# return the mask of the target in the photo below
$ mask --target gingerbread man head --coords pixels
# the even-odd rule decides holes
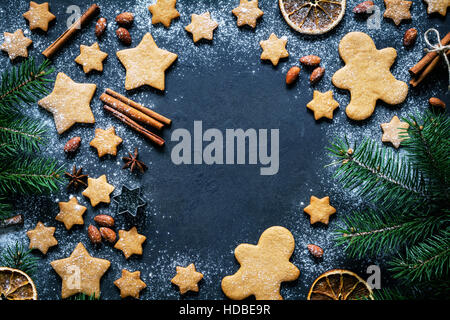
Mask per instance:
[[[372,39],[367,34],[360,32],[351,32],[343,37],[339,45],[339,53],[346,65],[335,73],[332,78],[332,82],[336,87],[349,90],[351,93],[351,100],[346,109],[347,116],[354,120],[363,120],[371,116],[374,111],[376,105],[376,101],[379,99],[389,104],[399,104],[405,100],[408,92],[408,87],[406,83],[398,80],[391,74],[390,69],[397,56],[396,50],[393,48],[377,49]]]
[[[282,300],[280,293],[280,288],[281,282],[292,281],[298,278],[300,272],[298,268],[289,261],[295,246],[295,241],[290,231],[283,227],[275,226],[264,231],[259,240],[257,245],[245,244],[239,245],[235,250],[235,257],[242,267],[233,275],[224,277],[222,281],[222,289],[226,296],[235,300],[241,300],[253,294],[257,300]]]

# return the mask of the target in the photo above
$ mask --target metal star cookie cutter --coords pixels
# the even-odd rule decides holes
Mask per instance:
[[[137,215],[139,208],[144,207],[147,202],[140,197],[141,188],[139,187],[132,189],[123,184],[121,194],[117,195],[113,197],[113,201],[117,204],[117,211],[119,215],[126,213],[128,213],[134,217]]]

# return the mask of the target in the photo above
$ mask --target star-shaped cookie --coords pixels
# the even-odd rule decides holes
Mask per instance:
[[[259,9],[258,4],[258,0],[240,0],[239,6],[233,9],[232,12],[237,18],[237,24],[239,27],[244,25],[248,25],[254,28],[256,27],[257,19],[261,17],[265,13]]]
[[[405,122],[401,122],[397,116],[394,116],[389,123],[381,123],[381,127],[383,131],[382,140],[384,142],[391,142],[395,148],[399,148],[402,141],[406,139],[407,131],[405,131],[409,128],[409,124]],[[402,135],[402,137],[399,136]]]
[[[128,231],[123,230],[119,230],[119,239],[115,244],[114,248],[121,250],[124,254],[127,260],[132,254],[142,255],[142,245],[146,238],[146,237],[138,233],[135,226]]]
[[[214,30],[218,27],[218,23],[211,19],[210,12],[206,12],[200,15],[194,14],[191,15],[191,23],[185,27],[185,30],[191,33],[193,38],[193,41],[196,42],[202,39],[213,40],[213,34]]]
[[[91,100],[96,90],[96,84],[91,84],[77,83],[65,74],[60,72],[57,76],[53,90],[49,95],[38,101],[38,105],[49,111],[53,114],[56,128],[58,133],[61,134],[67,130],[76,123],[95,123],[95,119],[90,106]]]
[[[140,291],[148,286],[140,279],[140,271],[130,272],[124,269],[123,268],[121,278],[117,279],[114,283],[120,290],[121,298],[125,298],[130,296],[139,299]]]
[[[106,175],[103,175],[96,179],[92,178],[88,178],[88,186],[82,193],[82,195],[89,198],[92,206],[94,207],[101,202],[106,203],[110,203],[110,194],[114,191],[115,187],[107,182]]]
[[[385,18],[389,18],[393,20],[396,25],[400,24],[402,20],[411,19],[410,6],[411,8],[412,2],[413,1],[395,0],[384,0],[386,8],[386,9],[383,15]]]
[[[308,103],[307,108],[313,111],[315,120],[317,120],[323,117],[330,119],[333,119],[333,111],[340,105],[337,101],[333,99],[333,93],[331,90],[324,93],[322,93],[319,91],[315,90],[313,96],[313,100]]]
[[[263,51],[261,55],[261,60],[270,60],[275,67],[281,58],[286,58],[290,55],[286,49],[287,39],[283,38],[278,38],[273,32],[267,40],[260,41],[260,46],[262,47]]]
[[[76,197],[72,197],[68,202],[59,202],[60,211],[55,219],[63,223],[68,231],[75,225],[84,225],[83,215],[87,208],[79,204]]]
[[[80,55],[75,58],[75,62],[83,66],[83,70],[86,74],[93,70],[103,71],[103,60],[109,55],[106,53],[101,51],[97,41],[90,46],[80,45]]]
[[[49,6],[48,2],[40,4],[36,3],[32,1],[30,3],[30,7],[29,11],[25,12],[23,15],[24,18],[29,21],[30,31],[38,28],[46,32],[48,29],[49,23],[56,18],[49,10]]]
[[[32,40],[24,36],[22,29],[18,29],[13,33],[4,32],[4,41],[0,47],[1,50],[7,52],[11,61],[18,57],[24,57],[24,58],[28,57],[28,52],[27,48],[32,44]]]
[[[50,264],[56,272],[62,279],[62,291],[61,295],[63,299],[78,293],[83,293],[89,296],[93,296],[98,299],[100,295],[100,279],[108,269],[110,266],[110,261],[93,257],[90,255],[82,243],[78,243],[75,249],[68,258],[52,261]]]
[[[134,48],[122,50],[116,53],[118,58],[126,69],[126,75],[125,86],[126,90],[134,89],[144,85],[148,85],[160,90],[164,90],[165,86],[165,70],[178,58],[177,54],[158,48],[153,38],[149,32],[142,39],[138,46]]]
[[[157,0],[155,4],[149,6],[148,8],[152,15],[152,24],[162,23],[166,27],[170,27],[172,20],[179,17],[180,15],[176,8],[176,0]]]
[[[313,223],[320,222],[325,224],[329,224],[329,217],[336,212],[336,209],[330,205],[330,200],[328,196],[324,197],[325,198],[320,199],[312,195],[310,199],[310,203],[304,210],[310,217],[310,224],[315,224]]]
[[[46,227],[42,222],[38,222],[35,229],[27,231],[27,235],[30,241],[29,248],[32,249],[36,249],[40,250],[43,254],[47,253],[49,248],[54,246],[58,244],[58,242],[54,236],[55,227]]]
[[[442,16],[446,16],[447,12],[447,9],[450,5],[450,0],[424,0],[427,4],[428,5],[427,9],[427,13],[429,14],[434,13],[438,13],[442,15]]]
[[[203,274],[196,271],[195,265],[192,263],[186,267],[177,266],[176,269],[177,274],[171,280],[171,282],[179,287],[180,294],[184,294],[189,291],[198,292],[199,290],[198,286],[198,282],[203,278]]]
[[[122,139],[115,134],[115,127],[111,127],[105,130],[98,127],[95,131],[95,138],[90,141],[90,146],[96,148],[98,152],[98,157],[101,157],[107,154],[111,155],[116,156],[117,152],[117,146],[122,143]]]

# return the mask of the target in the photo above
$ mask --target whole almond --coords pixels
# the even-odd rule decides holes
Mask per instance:
[[[67,142],[64,147],[64,152],[68,153],[72,153],[76,152],[79,147],[81,143],[81,137],[77,136],[72,138],[68,141]]]
[[[318,67],[314,69],[310,76],[310,80],[311,84],[314,84],[318,82],[323,76],[325,72],[325,68],[321,67]]]
[[[92,243],[97,244],[101,243],[102,239],[102,237],[100,231],[95,226],[91,225],[89,225],[88,230],[88,236],[89,238]]]
[[[417,29],[413,28],[411,28],[407,30],[406,31],[403,38],[403,42],[404,46],[412,46],[416,41],[416,40],[418,33]]]
[[[122,43],[126,45],[130,45],[132,41],[131,36],[128,30],[122,27],[120,27],[116,30],[116,34],[118,38]]]
[[[446,103],[440,99],[435,97],[433,97],[429,99],[429,102],[430,106],[434,107],[438,107],[444,109],[446,108]]]
[[[308,244],[307,247],[309,251],[313,256],[317,258],[321,258],[323,256],[324,250],[320,247],[316,245],[312,244]]]
[[[96,24],[95,29],[95,34],[98,38],[103,34],[106,29],[107,25],[107,21],[106,18],[102,17],[100,18],[99,18]]]
[[[128,28],[131,26],[134,20],[134,16],[133,13],[129,12],[124,12],[118,15],[117,15],[115,20],[120,26]]]
[[[290,84],[294,83],[297,79],[301,69],[297,66],[294,66],[290,68],[286,75],[286,84]]]
[[[111,243],[114,243],[116,239],[116,234],[112,229],[105,227],[101,227],[100,229],[100,233],[102,237],[106,240]]]
[[[103,215],[98,215],[94,217],[94,221],[99,225],[103,227],[113,227],[114,225],[114,218],[108,215],[102,214]]]
[[[373,1],[365,1],[358,4],[358,5],[353,8],[353,12],[359,14],[363,13],[367,13],[369,8],[370,8],[375,5]]]
[[[299,59],[302,64],[309,66],[317,66],[320,64],[321,60],[322,59],[318,56],[314,55],[308,55]]]

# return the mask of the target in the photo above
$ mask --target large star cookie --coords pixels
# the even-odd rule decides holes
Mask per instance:
[[[198,282],[203,278],[203,274],[196,271],[195,265],[192,263],[186,267],[177,266],[176,269],[177,273],[174,278],[171,279],[171,282],[179,287],[180,294],[184,294],[189,291],[198,292],[199,290],[198,286]]]
[[[408,92],[408,85],[404,82],[398,80],[391,74],[390,69],[397,56],[397,51],[393,48],[385,48],[381,50],[377,49],[372,39],[367,34],[360,32],[350,32],[341,39],[339,46],[339,53],[346,65],[335,73],[332,78],[333,84],[338,88],[350,90],[351,94],[350,104],[347,106],[346,111],[348,117],[354,120],[363,120],[371,116],[375,109],[377,100],[380,99],[389,104],[399,104],[405,100]]]
[[[307,108],[313,111],[315,120],[317,120],[323,117],[330,119],[333,119],[333,111],[340,105],[337,101],[333,99],[333,93],[331,90],[324,93],[322,93],[319,91],[315,90],[313,96],[313,100],[307,104]]]
[[[56,272],[62,279],[62,291],[61,295],[63,299],[78,293],[83,293],[89,296],[93,296],[98,299],[100,295],[100,279],[108,269],[110,266],[110,261],[93,257],[90,255],[82,243],[78,243],[75,249],[68,258],[52,261],[50,264]]]
[[[209,12],[206,12],[200,15],[192,14],[191,19],[191,23],[185,27],[185,30],[191,33],[193,37],[193,41],[196,42],[202,39],[213,40],[213,34],[214,30],[218,27],[218,23],[216,21],[212,20]]]
[[[122,142],[121,138],[115,134],[115,127],[111,127],[105,130],[98,128],[95,131],[95,138],[90,141],[90,146],[96,148],[98,152],[98,158],[108,154],[116,156],[117,152],[117,148]]]
[[[290,231],[283,227],[276,226],[269,228],[262,233],[257,245],[247,244],[240,244],[235,250],[235,256],[240,265],[239,269],[234,275],[223,277],[221,285],[223,291],[228,298],[236,300],[242,300],[252,295],[258,300],[282,300],[283,298],[280,293],[280,287],[282,282],[289,281],[293,281],[298,278],[300,272],[298,268],[289,261],[295,246],[295,241]]]
[[[97,42],[96,42],[90,46],[80,45],[80,55],[75,58],[75,62],[79,64],[83,67],[83,70],[86,74],[93,70],[103,71],[103,60],[109,55],[106,53],[101,51],[99,46]]]
[[[391,142],[395,148],[399,148],[402,141],[407,138],[407,129],[409,128],[409,124],[405,122],[401,122],[397,116],[394,116],[389,123],[381,123],[381,127],[383,131],[382,140],[384,142]]]
[[[140,279],[140,271],[130,272],[124,269],[123,268],[121,278],[114,281],[114,285],[116,285],[120,290],[121,298],[132,297],[139,299],[140,291],[147,287],[145,283]]]
[[[107,182],[106,175],[103,175],[96,179],[92,178],[88,178],[88,187],[82,193],[82,195],[89,198],[92,206],[94,207],[101,202],[106,203],[110,203],[110,194],[114,191],[115,187]]]
[[[115,244],[114,248],[121,250],[124,254],[127,260],[132,254],[142,255],[142,245],[146,238],[144,235],[138,234],[136,227],[132,227],[129,231],[119,230],[119,239]]]
[[[336,212],[336,209],[330,205],[330,200],[328,196],[324,197],[325,198],[320,199],[312,195],[310,199],[310,203],[304,210],[310,217],[310,224],[313,224],[319,222],[326,224],[330,223],[329,222],[329,217]]]
[[[180,15],[176,8],[176,0],[157,0],[155,4],[149,6],[148,8],[152,15],[152,24],[162,23],[166,27],[170,27],[172,20],[179,17]]]
[[[18,57],[24,57],[24,58],[28,57],[28,52],[27,48],[32,44],[32,40],[24,36],[23,32],[20,28],[13,33],[4,32],[4,41],[1,46],[0,49],[8,53],[10,59],[13,60]]]
[[[392,19],[396,25],[399,25],[403,19],[404,20],[411,19],[410,6],[411,8],[412,2],[413,1],[395,0],[384,0],[386,8],[386,9],[383,15],[384,17]]]
[[[265,13],[259,9],[258,4],[258,0],[240,0],[239,6],[233,9],[232,12],[237,18],[237,25],[240,26],[246,25],[250,26],[254,29],[256,27],[257,19],[261,17]]]
[[[91,84],[77,83],[75,82],[65,74],[60,72],[57,76],[53,90],[49,95],[38,101],[38,105],[49,111],[53,114],[56,128],[58,133],[61,134],[67,130],[76,123],[95,123],[95,119],[90,106],[91,100],[96,90],[96,84]]]
[[[447,9],[450,5],[450,0],[424,0],[427,4],[428,5],[427,9],[427,13],[429,14],[434,13],[438,13],[442,15],[442,16],[446,16],[447,12]]]
[[[260,41],[260,46],[262,47],[263,51],[261,55],[261,60],[270,60],[275,67],[281,58],[286,58],[290,55],[286,49],[287,39],[283,38],[278,38],[273,32],[267,40]]]
[[[46,227],[42,222],[38,222],[35,229],[27,231],[27,235],[30,241],[29,248],[32,249],[36,249],[40,250],[43,254],[47,253],[49,248],[54,246],[58,244],[58,242],[54,236],[55,227]]]
[[[79,204],[76,197],[72,197],[68,202],[59,202],[60,211],[55,219],[58,221],[63,222],[67,230],[69,230],[75,225],[83,225],[84,223],[83,215],[87,208]]]
[[[30,7],[29,11],[25,12],[23,15],[24,18],[29,21],[30,31],[38,28],[46,32],[48,29],[49,23],[56,18],[49,10],[49,6],[48,2],[40,4],[36,3],[32,1],[30,3]]]
[[[148,85],[160,90],[164,90],[165,86],[165,70],[178,58],[177,54],[158,48],[153,38],[150,33],[144,34],[144,36],[138,46],[134,48],[122,50],[116,53],[118,58],[126,69],[126,75],[125,86],[126,90],[134,89],[144,85]]]

